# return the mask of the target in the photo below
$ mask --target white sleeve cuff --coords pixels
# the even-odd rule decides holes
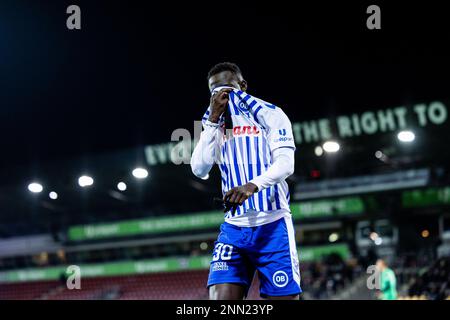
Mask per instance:
[[[207,120],[203,123],[203,127],[206,131],[206,128],[218,128],[220,126],[219,123],[215,123],[208,120]]]
[[[204,130],[201,132],[201,136],[202,136],[209,142],[207,143],[212,143],[215,138],[217,134],[217,131],[220,125],[209,121],[206,121],[203,125]]]
[[[250,181],[249,182],[257,186],[258,190],[256,191],[258,192],[265,189],[263,185],[264,181],[261,181],[261,179],[257,179],[261,176],[257,176],[259,177],[256,177]]]

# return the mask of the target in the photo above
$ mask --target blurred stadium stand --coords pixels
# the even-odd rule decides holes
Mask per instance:
[[[154,299],[158,300],[163,299],[185,300],[200,299],[205,299],[207,296],[207,291],[205,287],[205,280],[208,272],[203,270],[194,272],[180,272],[168,274],[162,273],[147,275],[133,276],[113,277],[91,278],[83,280],[82,285],[82,290],[67,290],[66,284],[58,281],[3,284],[0,287],[0,299],[29,299],[60,300],[73,299],[77,300],[88,299]]]
[[[442,300],[450,297],[450,258],[448,257],[437,259],[431,266],[422,269],[419,273],[413,276],[408,283],[408,297],[423,297],[435,300]]]
[[[38,281],[4,284],[0,285],[0,299],[4,300],[37,299],[41,300],[98,299],[144,300],[149,299],[162,300],[166,299],[175,300],[200,300],[209,298],[205,284],[208,274],[207,270],[192,271],[148,274],[144,275],[87,278],[82,281],[82,290],[68,290],[64,281]],[[375,293],[367,289],[366,284],[367,277],[361,265],[353,260],[345,262],[337,256],[331,255],[321,262],[307,263],[302,266],[303,287],[308,288],[301,299],[339,299],[362,300],[375,298]],[[450,275],[450,258],[442,258],[435,261],[431,267],[421,267],[417,266],[406,268],[398,265],[394,267],[401,284],[399,300],[413,300],[446,299],[450,297],[449,279]],[[254,300],[259,298],[259,283],[256,275],[247,299]]]
[[[194,271],[151,274],[147,275],[89,278],[82,280],[82,290],[68,290],[64,282],[56,281],[42,281],[7,284],[0,285],[0,299],[33,299],[56,300],[79,299],[133,299],[153,299],[160,300],[164,299],[177,300],[200,300],[209,298],[205,285],[208,274],[207,270]],[[314,280],[318,283],[312,285],[313,294],[310,298],[325,298],[334,293],[350,279],[338,271],[330,273],[323,273]],[[247,298],[252,300],[259,299],[259,281],[256,275]],[[306,265],[302,268],[318,268],[318,263],[310,266]],[[311,274],[307,272],[303,276],[311,280]],[[326,288],[322,291],[322,284]],[[305,282],[308,287],[310,282]]]

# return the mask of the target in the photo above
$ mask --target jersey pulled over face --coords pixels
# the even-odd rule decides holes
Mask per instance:
[[[279,107],[252,96],[240,90],[234,89],[229,95],[228,112],[231,116],[232,128],[225,130],[225,119],[224,115],[219,121],[220,129],[217,133],[218,148],[215,153],[215,160],[220,168],[223,194],[234,187],[242,185],[265,172],[272,165],[271,154],[277,148],[295,148],[291,123],[286,115]],[[271,187],[256,193],[239,206],[234,214],[230,211],[225,215],[226,220],[253,212],[264,212],[269,213],[281,210],[289,211],[289,190],[287,182],[283,181]],[[209,107],[202,119],[203,123],[208,120],[210,110]],[[213,92],[222,88],[218,87]]]

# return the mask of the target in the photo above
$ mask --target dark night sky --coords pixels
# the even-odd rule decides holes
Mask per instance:
[[[68,31],[65,25],[65,8],[74,1],[8,1],[1,4],[0,17],[1,38],[0,43],[0,129],[3,166],[18,163],[27,165],[54,157],[79,155],[167,141],[174,127],[192,127],[192,121],[200,116],[208,102],[205,74],[214,63],[228,59],[239,63],[249,82],[251,92],[281,106],[295,119],[309,119],[356,110],[384,107],[446,95],[448,84],[448,34],[443,27],[448,26],[442,9],[417,6],[382,6],[382,31],[370,31],[365,28],[366,6],[345,4],[286,7],[211,4],[207,6],[170,4],[165,6],[123,1],[75,1],[82,8],[82,31]]]

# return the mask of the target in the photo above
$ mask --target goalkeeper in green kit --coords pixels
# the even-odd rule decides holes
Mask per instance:
[[[378,259],[376,263],[376,267],[380,275],[380,293],[377,299],[384,300],[397,300],[396,277],[394,271],[388,267],[387,263],[383,259]]]

